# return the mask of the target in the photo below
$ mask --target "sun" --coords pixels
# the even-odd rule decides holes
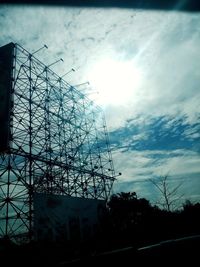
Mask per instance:
[[[98,92],[96,99],[97,104],[104,105],[121,105],[129,102],[133,96],[139,86],[141,81],[141,72],[137,66],[131,61],[119,61],[111,59],[105,59],[96,63],[92,68],[89,75],[89,80],[91,85],[94,90]]]

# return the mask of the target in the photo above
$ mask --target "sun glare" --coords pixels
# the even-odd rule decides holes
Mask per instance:
[[[134,64],[133,62],[129,61],[130,62],[122,61],[118,61],[107,59],[97,63],[92,69],[90,73],[89,80],[91,85],[94,90],[99,93],[95,99],[98,104],[103,105],[118,105],[127,103],[134,95],[134,93],[139,86],[141,81],[141,74],[138,68]]]

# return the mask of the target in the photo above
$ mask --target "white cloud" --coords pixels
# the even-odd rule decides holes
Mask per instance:
[[[115,168],[117,172],[122,172],[122,177],[118,178],[121,180],[126,181],[130,181],[136,179],[140,176],[145,176],[146,178],[145,173],[148,177],[149,169],[145,169],[145,166],[151,162],[153,160],[149,159],[145,153],[146,152],[141,152],[129,150],[123,153],[123,149],[121,149],[113,152],[113,159],[115,164]]]
[[[139,197],[144,197],[153,202],[153,203],[160,198],[159,193],[149,180],[151,178],[159,177],[168,174],[172,188],[181,183],[182,183],[178,194],[184,196],[181,200],[182,204],[187,199],[196,202],[200,201],[200,159],[199,154],[188,150],[181,149],[173,151],[129,151],[125,153],[121,150],[115,152],[114,157],[115,166],[117,170],[122,172],[122,176],[119,176],[114,185],[114,193],[124,191],[133,191],[137,193]]]
[[[48,64],[56,60],[60,52],[66,63],[56,65],[52,68],[61,74],[65,73],[73,67],[78,71],[74,74],[67,77],[74,85],[88,80],[90,70],[97,61],[109,57],[124,61],[134,60],[143,72],[143,80],[139,87],[134,89],[131,99],[125,104],[116,108],[111,105],[105,107],[107,119],[112,128],[117,127],[124,124],[125,120],[139,114],[168,115],[186,114],[191,122],[196,120],[200,96],[199,86],[200,80],[199,71],[200,67],[199,34],[200,22],[198,14],[166,12],[141,12],[133,10],[107,9],[88,9],[56,7],[2,6],[1,13],[5,16],[0,19],[1,29],[0,43],[12,41],[19,42],[32,52],[45,43],[49,46],[49,51],[37,55]]]
[[[52,68],[61,75],[73,67],[77,71],[66,78],[75,85],[87,81],[90,70],[98,60],[109,57],[126,61],[133,60],[138,66],[142,72],[142,81],[139,87],[135,88],[132,95],[127,103],[116,107],[111,104],[104,107],[105,113],[109,130],[115,129],[125,124],[127,119],[135,118],[139,114],[143,114],[142,123],[140,118],[134,120],[133,124],[148,123],[150,117],[166,115],[177,118],[186,115],[187,122],[192,123],[196,122],[199,115],[200,92],[199,88],[200,82],[200,51],[199,47],[200,41],[200,14],[165,12],[141,12],[133,10],[105,9],[88,9],[56,7],[22,6],[1,6],[0,15],[0,25],[1,31],[0,46],[10,41],[18,42],[30,51],[34,51],[45,43],[50,47],[43,53],[38,53],[38,58],[48,64],[53,62],[59,57],[65,58],[64,64],[57,64]],[[152,152],[167,155],[173,152],[153,151],[133,151],[129,150],[125,153],[120,150],[115,151],[113,155],[116,170],[124,173],[119,181],[133,181],[137,179],[143,180],[152,175],[158,175],[170,171],[174,175],[181,175],[200,172],[199,154],[184,149],[178,152],[182,155],[165,158],[153,157]],[[134,136],[138,140],[146,138],[142,133]],[[194,132],[192,138],[197,138],[198,134]]]
[[[159,168],[165,172],[169,171],[174,175],[189,175],[195,173],[199,174],[200,176],[200,160],[199,153],[191,151],[185,150],[183,150],[181,155],[174,157],[168,158],[165,163],[164,166],[162,166]]]

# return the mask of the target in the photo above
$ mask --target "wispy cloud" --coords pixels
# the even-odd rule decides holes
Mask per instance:
[[[191,191],[191,197],[198,198],[200,194],[199,178],[200,126],[199,122],[200,116],[199,104],[200,100],[200,49],[200,13],[152,12],[133,10],[81,8],[48,7],[32,6],[14,6],[1,5],[0,16],[0,26],[1,30],[0,46],[10,42],[18,42],[30,51],[34,51],[45,43],[50,47],[46,52],[37,55],[46,64],[52,63],[59,57],[64,58],[64,64],[56,64],[53,69],[61,75],[65,73],[73,67],[77,72],[66,77],[73,85],[89,80],[91,70],[100,60],[110,57],[124,62],[134,61],[141,71],[142,80],[139,86],[134,89],[128,101],[117,106],[110,104],[103,107],[105,113],[108,126],[116,171],[120,171],[124,174],[115,185],[115,190],[133,190],[149,196],[154,193],[153,189],[146,180],[152,177],[164,174],[169,171],[173,178],[187,180],[184,189],[188,196]]]
[[[127,122],[126,126],[112,132],[111,131],[110,138],[114,151],[113,155],[116,169],[122,172],[123,175],[118,180],[115,186],[115,190],[118,191],[126,188],[126,191],[136,191],[140,194],[151,199],[155,197],[154,191],[149,183],[149,179],[169,174],[171,181],[175,180],[177,182],[183,181],[184,185],[181,189],[185,198],[200,199],[200,171],[199,140],[194,138],[193,135],[198,130],[199,123],[192,124],[186,123],[184,118],[172,118],[165,116],[167,117],[154,118],[148,118],[148,120],[142,120],[138,117]],[[195,184],[194,192],[189,189]]]
[[[151,200],[154,200],[156,195],[154,188],[149,180],[150,179],[158,177],[169,174],[170,179],[170,183],[174,183],[174,186],[182,182],[182,185],[180,189],[180,193],[184,195],[184,199],[188,199],[192,198],[194,200],[199,201],[200,197],[200,191],[199,193],[200,183],[200,158],[198,153],[186,150],[168,151],[164,152],[163,150],[161,151],[130,151],[126,153],[119,151],[115,152],[114,155],[115,164],[116,169],[121,170],[123,175],[117,181],[114,186],[114,192],[127,191],[133,191],[137,192],[141,196],[146,197]]]
[[[165,150],[188,149],[198,151],[198,147],[199,135],[199,129],[200,125],[197,121],[193,124],[189,124],[186,117],[171,117],[167,116],[155,117],[146,117],[146,120],[144,114],[126,122],[125,126],[110,132],[110,136],[111,144],[115,147],[122,147],[127,150]]]

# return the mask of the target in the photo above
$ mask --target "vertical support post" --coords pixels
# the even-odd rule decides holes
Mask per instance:
[[[5,199],[6,205],[6,223],[5,236],[8,237],[9,235],[9,213],[10,197],[10,176],[11,166],[11,162],[10,158],[11,156],[9,152],[8,153],[7,171],[7,188],[6,201]]]
[[[29,109],[28,107],[29,113],[29,171],[28,169],[29,175],[28,189],[29,199],[29,214],[28,218],[29,222],[29,240],[32,240],[33,234],[33,217],[32,219],[33,213],[33,186],[32,167],[32,126],[32,56],[33,55],[29,54]]]

